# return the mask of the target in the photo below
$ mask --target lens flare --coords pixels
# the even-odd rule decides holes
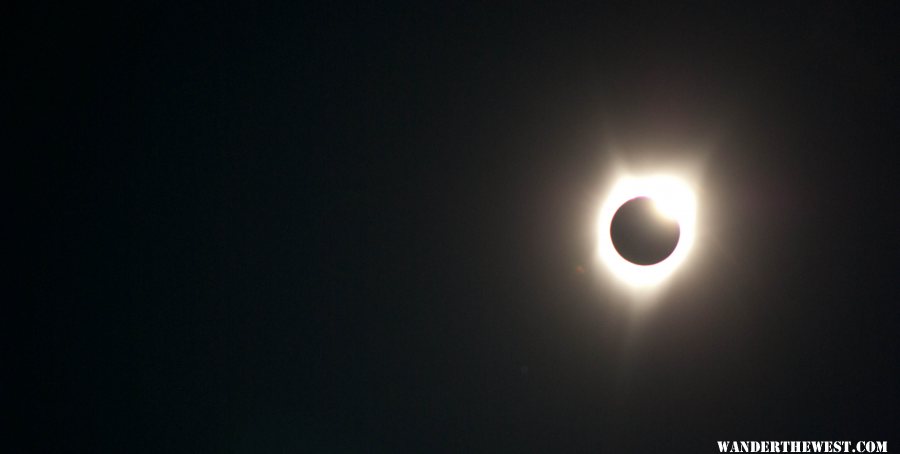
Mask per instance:
[[[682,179],[669,175],[654,175],[642,177],[625,176],[619,179],[613,186],[602,205],[597,225],[598,241],[598,258],[604,263],[611,274],[629,286],[635,288],[651,288],[661,283],[671,276],[684,262],[693,245],[696,232],[696,219],[697,203],[694,191],[689,184]],[[654,201],[656,208],[661,215],[678,222],[681,234],[675,249],[665,260],[653,265],[639,265],[628,261],[618,254],[612,242],[610,227],[616,211],[626,202],[637,197],[646,197]]]

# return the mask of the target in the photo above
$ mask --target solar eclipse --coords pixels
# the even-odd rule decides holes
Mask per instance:
[[[696,199],[693,189],[686,181],[672,175],[654,175],[642,177],[625,176],[619,179],[608,193],[602,206],[597,226],[598,240],[598,256],[612,275],[630,287],[641,288],[654,287],[669,278],[684,262],[694,243],[696,224]]]
[[[618,209],[613,217],[610,228],[610,234],[613,245],[619,255],[628,261],[640,265],[653,265],[666,259],[674,250],[678,243],[680,232],[679,224],[674,220],[661,214],[654,200],[642,196],[627,201]]]

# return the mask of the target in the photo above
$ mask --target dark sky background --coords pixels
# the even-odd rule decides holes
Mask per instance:
[[[716,452],[715,440],[883,440],[900,447],[900,279],[898,147],[897,9],[823,2],[806,5],[652,5],[467,4],[450,2],[198,6],[193,2],[105,8],[80,5],[9,8],[15,27],[8,31],[12,145],[26,158],[23,206],[25,259],[12,265],[27,291],[10,299],[5,424],[32,451],[77,452]],[[594,257],[593,224],[615,151],[620,161],[637,164],[699,162],[704,231],[688,264],[650,310],[637,318],[629,300],[611,289]]]

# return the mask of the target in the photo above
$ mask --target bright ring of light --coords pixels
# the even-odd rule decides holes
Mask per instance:
[[[665,281],[685,260],[694,242],[696,227],[696,198],[690,186],[682,180],[672,176],[659,175],[647,177],[624,177],[617,181],[608,195],[601,208],[598,224],[598,256],[613,275],[632,287],[648,288]],[[632,263],[620,256],[613,245],[610,233],[610,227],[616,211],[626,202],[637,197],[646,197],[654,201],[659,213],[678,222],[680,230],[680,237],[674,250],[667,258],[656,264],[645,266]]]

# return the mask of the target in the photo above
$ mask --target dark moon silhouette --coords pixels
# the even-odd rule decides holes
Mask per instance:
[[[664,218],[658,213],[653,201],[646,197],[637,197],[626,202],[616,212],[611,222],[610,233],[613,245],[619,254],[628,261],[640,265],[652,265],[660,262],[667,258],[674,250],[677,245],[680,235],[680,228],[678,222]]]

